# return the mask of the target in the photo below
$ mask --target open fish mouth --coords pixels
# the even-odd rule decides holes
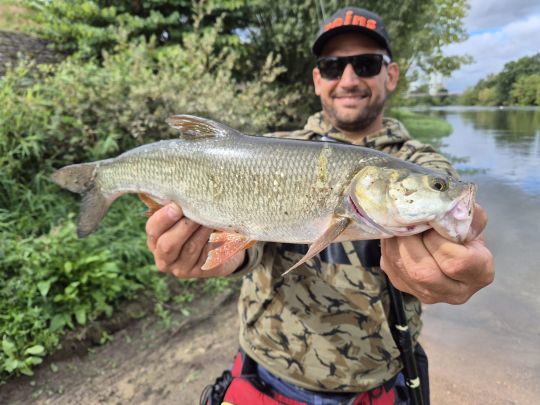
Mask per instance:
[[[452,206],[448,213],[438,220],[431,223],[430,225],[440,234],[448,239],[462,243],[466,240],[469,232],[473,217],[474,203],[477,190],[477,186],[473,183],[469,183],[468,186],[458,198],[454,201]]]

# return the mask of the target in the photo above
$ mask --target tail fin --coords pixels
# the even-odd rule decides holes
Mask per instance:
[[[108,210],[113,201],[106,198],[101,192],[95,181],[97,166],[96,162],[86,164],[78,164],[67,166],[56,171],[51,175],[51,180],[63,188],[76,193],[83,194],[83,198],[80,209],[77,222],[77,236],[82,239],[95,231]]]

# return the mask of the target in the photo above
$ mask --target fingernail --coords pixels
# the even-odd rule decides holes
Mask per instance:
[[[181,213],[180,208],[173,204],[171,204],[167,206],[167,213],[170,219],[176,221],[180,219],[181,217]]]

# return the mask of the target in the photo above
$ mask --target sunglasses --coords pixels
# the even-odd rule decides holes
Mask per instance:
[[[333,57],[321,57],[317,59],[316,64],[323,78],[329,80],[335,80],[341,77],[346,66],[350,63],[352,66],[354,71],[357,76],[366,78],[375,76],[379,74],[383,64],[388,65],[391,61],[387,55],[379,54],[362,54],[358,55]]]

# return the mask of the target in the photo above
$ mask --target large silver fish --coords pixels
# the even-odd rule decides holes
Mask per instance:
[[[267,241],[312,244],[307,254],[295,267],[312,257],[334,241],[375,239],[414,234],[433,228],[448,239],[461,242],[466,238],[471,222],[476,188],[473,184],[461,182],[445,174],[403,161],[376,150],[341,143],[292,140],[245,135],[223,124],[194,116],[178,115],[170,118],[168,123],[182,133],[179,139],[161,141],[135,148],[112,159],[67,166],[53,173],[52,180],[70,191],[84,194],[76,229],[80,238],[94,232],[114,200],[126,193],[140,193],[161,205],[172,201],[181,206],[185,215],[198,223],[217,230],[211,237],[211,242],[220,242],[221,246],[211,251],[203,269],[213,268],[256,241]]]

